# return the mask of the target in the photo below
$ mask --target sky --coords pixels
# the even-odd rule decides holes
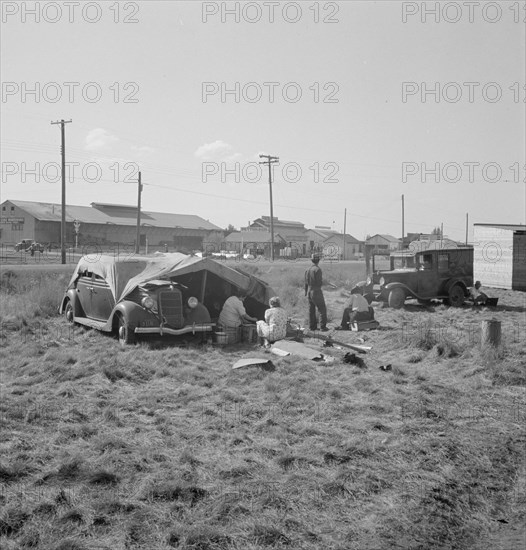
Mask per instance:
[[[221,227],[242,227],[270,211],[267,166],[259,165],[261,153],[278,157],[272,182],[274,217],[300,221],[308,227],[323,226],[346,231],[359,239],[378,233],[402,236],[402,194],[404,198],[404,231],[428,233],[442,224],[445,236],[464,241],[468,213],[468,240],[472,240],[474,223],[526,223],[526,2],[400,2],[396,1],[296,2],[145,1],[129,2],[1,2],[0,74],[2,82],[0,141],[1,179],[0,198],[60,203],[60,126],[50,122],[72,119],[66,126],[67,204],[84,205],[99,202],[137,204],[137,171],[141,170],[143,210],[198,215]]]

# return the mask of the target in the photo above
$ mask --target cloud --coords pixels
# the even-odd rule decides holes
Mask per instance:
[[[117,137],[110,134],[103,128],[95,128],[88,133],[85,140],[85,150],[95,150],[106,149],[110,148],[111,144],[118,141]]]
[[[194,156],[202,160],[232,160],[241,156],[239,153],[233,153],[233,150],[232,146],[221,140],[217,140],[211,143],[202,145],[194,152]]]

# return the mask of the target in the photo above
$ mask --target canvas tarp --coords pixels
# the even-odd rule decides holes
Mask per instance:
[[[139,286],[151,280],[172,278],[189,273],[193,273],[205,270],[213,273],[232,284],[247,292],[247,295],[262,304],[268,305],[268,301],[274,294],[273,290],[263,281],[254,276],[232,268],[209,258],[203,258],[176,253],[166,253],[151,257],[136,255],[124,258],[117,258],[108,255],[86,256],[81,258],[70,282],[68,288],[72,288],[79,275],[85,272],[93,273],[105,279],[110,287],[117,304]]]

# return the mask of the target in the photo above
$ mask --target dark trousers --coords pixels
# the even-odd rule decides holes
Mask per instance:
[[[317,330],[316,308],[318,309],[320,316],[320,328],[322,329],[326,328],[327,320],[327,313],[326,306],[322,290],[320,289],[309,289],[308,293],[309,311],[309,318],[310,330]]]
[[[347,329],[351,323],[355,321],[359,321],[374,320],[374,311],[372,307],[369,307],[369,312],[363,312],[353,311],[349,308],[346,308],[343,313],[341,324],[343,328]]]

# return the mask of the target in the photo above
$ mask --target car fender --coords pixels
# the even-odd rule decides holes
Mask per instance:
[[[84,312],[80,303],[77,293],[76,289],[73,288],[68,290],[63,298],[61,303],[59,307],[59,314],[63,314],[65,310],[66,304],[69,300],[72,304],[75,317],[84,317]]]
[[[112,330],[117,314],[122,314],[132,327],[137,327],[142,320],[152,320],[156,321],[155,326],[159,326],[159,320],[155,314],[147,310],[142,306],[134,302],[126,300],[124,300],[116,304],[106,324],[106,330]]]
[[[386,284],[384,287],[384,291],[387,296],[391,290],[395,288],[401,288],[405,291],[406,295],[409,295],[413,297],[418,298],[418,296],[413,290],[403,283],[399,282],[393,282]]]

